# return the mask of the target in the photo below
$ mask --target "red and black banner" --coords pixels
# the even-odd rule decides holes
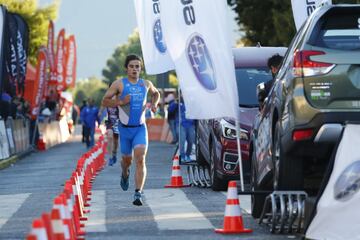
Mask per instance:
[[[24,20],[20,15],[11,13],[7,13],[5,23],[5,31],[3,40],[4,44],[4,53],[5,65],[6,69],[4,79],[5,79],[4,86],[5,90],[12,96],[17,95],[24,95],[24,87],[26,72],[27,55],[29,39],[29,32],[27,24]]]
[[[49,22],[48,31],[48,38],[47,47],[48,57],[50,69],[50,76],[49,85],[57,85],[56,72],[55,56],[54,47],[54,40],[55,32],[54,34],[55,28],[54,30],[54,25],[53,21],[51,21]]]
[[[38,55],[36,71],[36,76],[32,93],[28,94],[31,96],[30,102],[31,108],[31,115],[34,120],[38,115],[40,110],[40,105],[43,98],[44,90],[45,83],[47,79],[47,49],[42,47],[39,51]]]
[[[75,85],[76,75],[76,66],[77,62],[76,49],[76,45],[75,36],[73,35],[71,35],[68,39],[66,43],[66,77],[65,82],[66,87],[71,87],[72,89]]]
[[[5,31],[6,33],[5,29],[6,9],[2,6],[0,5],[0,47],[0,97],[2,93],[5,86],[5,80],[4,76],[5,76],[6,68],[2,67],[4,66],[4,58],[5,52],[4,41],[1,40],[4,39]]]
[[[56,65],[57,83],[57,90],[60,91],[64,90],[65,78],[66,77],[65,62],[66,58],[64,49],[65,45],[65,30],[63,29],[62,28],[58,35],[57,40],[57,47],[55,61]]]

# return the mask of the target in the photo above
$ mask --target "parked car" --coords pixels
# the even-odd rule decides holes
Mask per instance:
[[[359,25],[360,5],[331,5],[319,8],[308,19],[297,33],[289,47],[270,93],[265,101],[261,111],[256,117],[251,138],[250,148],[252,161],[252,169],[251,186],[253,190],[306,190],[310,193],[316,193],[320,185],[321,179],[333,150],[334,146],[342,132],[343,126],[347,121],[360,121],[360,30]],[[252,215],[257,218],[261,214],[265,196],[261,195],[252,195]]]
[[[256,92],[256,87],[259,83],[271,80],[272,76],[267,66],[267,62],[268,58],[275,54],[283,55],[287,49],[282,47],[241,47],[233,50],[236,72],[240,109],[240,123],[241,131],[240,135],[242,160],[245,176],[250,176],[249,145],[251,127],[254,119],[259,107]],[[208,165],[210,168],[210,175],[212,190],[221,190],[226,189],[228,180],[239,180],[239,167],[235,123],[234,119],[228,118],[219,118],[221,119],[199,120],[197,124],[196,145],[196,152],[197,160],[200,165]]]

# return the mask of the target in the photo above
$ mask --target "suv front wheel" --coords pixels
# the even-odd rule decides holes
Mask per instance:
[[[273,139],[273,144],[272,155],[274,167],[273,182],[274,190],[302,190],[303,188],[304,175],[303,174],[303,163],[302,159],[297,157],[286,155],[282,152],[280,128],[281,130],[280,122],[277,122],[275,128]]]

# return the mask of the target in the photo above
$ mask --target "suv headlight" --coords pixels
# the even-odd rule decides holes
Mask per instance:
[[[220,123],[222,131],[223,138],[224,137],[230,139],[236,139],[237,134],[236,133],[236,128],[228,122],[226,120],[222,119],[221,119]],[[243,140],[249,140],[248,134],[249,134],[247,130],[240,128],[240,139]]]

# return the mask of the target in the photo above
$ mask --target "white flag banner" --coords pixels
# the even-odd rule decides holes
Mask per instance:
[[[340,240],[345,239],[360,240],[360,223],[359,219],[360,207],[360,147],[360,125],[348,124],[345,128],[342,138],[337,150],[333,167],[330,177],[324,191],[319,200],[316,209],[316,214],[309,226],[306,232],[306,238],[313,239]]]
[[[134,0],[136,14],[143,56],[145,65],[145,69],[147,74],[158,74],[166,72],[175,69],[174,64],[168,52],[167,47],[162,30],[162,26],[160,16],[160,0]]]
[[[232,117],[236,118],[238,109],[238,97],[234,65],[228,28],[227,5],[226,0],[214,0],[178,1],[161,0],[161,18],[164,36],[167,42],[169,52],[175,64],[176,72],[183,95],[186,108],[186,117],[192,119],[206,119],[222,117]]]
[[[305,21],[317,7],[327,4],[332,4],[332,0],[291,0],[293,14],[296,27],[298,31],[302,25]]]

